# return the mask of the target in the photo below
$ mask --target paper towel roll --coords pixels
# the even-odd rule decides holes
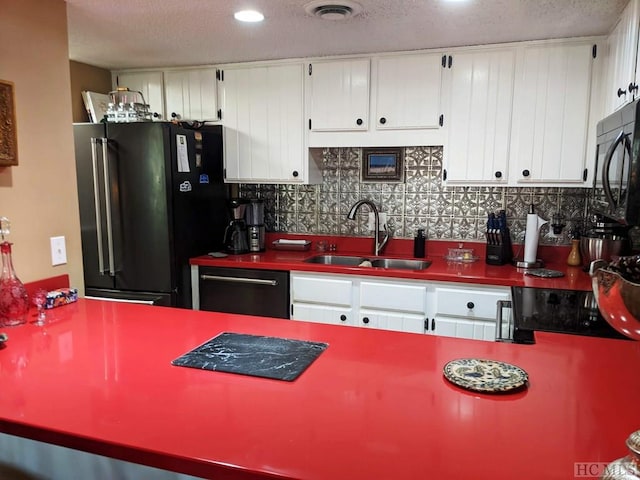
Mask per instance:
[[[539,228],[538,224],[539,216],[535,214],[528,214],[527,219],[525,237],[524,257],[524,261],[528,263],[534,263],[537,259],[537,250],[539,234]]]
[[[525,235],[524,258],[524,262],[529,263],[535,263],[537,260],[537,251],[539,235],[539,229],[548,222],[534,213],[529,213],[527,216],[527,221]]]

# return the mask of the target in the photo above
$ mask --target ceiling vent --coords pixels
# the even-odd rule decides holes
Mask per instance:
[[[305,5],[305,11],[309,14],[325,20],[346,20],[358,14],[362,11],[362,6],[356,2],[348,1],[342,1],[339,3],[323,0],[318,1],[313,1]]]

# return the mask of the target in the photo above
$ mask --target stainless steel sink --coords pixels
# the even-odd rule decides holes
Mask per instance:
[[[334,255],[328,254],[326,255],[319,255],[308,258],[303,261],[306,263],[312,263],[328,265],[349,266],[355,266],[359,265],[363,262],[369,260],[365,257],[353,256],[348,256]]]
[[[423,270],[427,268],[431,265],[431,261],[421,260],[403,259],[381,258],[371,259],[371,263],[373,267],[377,267],[391,269],[416,270]]]
[[[430,261],[422,260],[383,258],[369,258],[357,256],[346,256],[327,254],[318,255],[305,259],[304,262],[328,265],[347,266],[359,266],[364,262],[368,262],[363,266],[376,267],[390,269],[417,270],[423,270],[427,268],[431,265]]]

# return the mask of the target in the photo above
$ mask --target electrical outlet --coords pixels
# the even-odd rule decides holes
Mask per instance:
[[[374,231],[375,229],[375,216],[373,212],[369,212],[368,217],[368,221],[367,226],[369,231]],[[381,231],[383,231],[386,224],[386,213],[379,213],[379,221],[380,225],[379,227]]]
[[[62,265],[67,263],[66,247],[65,242],[65,236],[60,236],[56,237],[50,237],[51,252],[51,256],[52,266]]]

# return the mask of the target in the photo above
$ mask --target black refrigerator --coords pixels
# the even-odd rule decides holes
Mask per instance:
[[[227,218],[226,206],[227,188],[223,183],[222,144],[222,125],[207,125],[197,129],[166,122],[139,122],[133,123],[74,124],[74,133],[85,288],[85,296],[191,308],[191,288],[189,258],[221,249]]]

